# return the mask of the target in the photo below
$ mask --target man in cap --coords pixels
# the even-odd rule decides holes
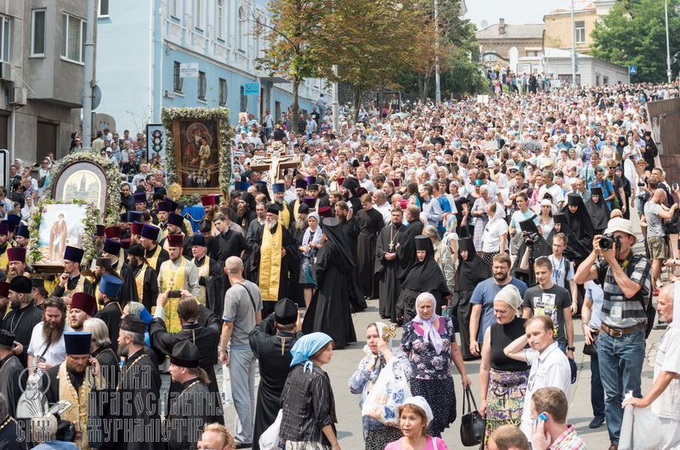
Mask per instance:
[[[167,220],[166,225],[166,237],[161,245],[167,248],[167,235],[178,235],[182,236],[182,254],[187,258],[191,257],[191,238],[185,234],[182,230],[183,222],[184,218],[179,215],[174,213],[170,213]]]
[[[15,247],[13,248],[8,248],[6,254],[7,254],[8,262],[7,279],[9,282],[13,278],[20,275],[29,276],[28,267],[25,261],[27,248]]]
[[[145,257],[149,266],[158,272],[161,265],[170,258],[167,251],[157,244],[161,229],[152,225],[144,225],[141,230],[140,235],[140,242],[145,251]]]
[[[349,178],[345,178],[340,188],[340,192],[342,193],[343,197],[347,203],[351,205],[353,212],[356,213],[361,209],[361,204],[359,200],[356,195],[356,189],[360,187],[359,183],[356,178],[351,178],[347,177]]]
[[[2,328],[9,331],[15,335],[15,340],[20,344],[15,351],[23,366],[27,367],[27,350],[30,342],[33,329],[43,318],[43,311],[35,305],[31,293],[32,287],[31,280],[24,276],[18,276],[10,281],[8,295],[11,310],[5,317],[3,323]]]
[[[85,276],[81,274],[81,262],[85,251],[77,247],[67,246],[64,252],[62,264],[65,272],[60,275],[58,284],[52,293],[52,296],[61,297],[70,297],[76,292],[86,292],[92,294],[94,290],[91,282]]]
[[[117,449],[126,450],[164,450],[165,446],[161,439],[154,439],[153,435],[145,438],[144,431],[150,427],[160,429],[160,414],[159,409],[161,380],[158,367],[144,351],[144,341],[145,325],[143,321],[130,313],[121,322],[117,343],[119,356],[126,359],[122,367],[117,390],[113,395],[112,403],[117,404],[118,408],[112,411],[114,440]],[[147,409],[147,404],[152,409]],[[141,409],[138,405],[144,405]]]
[[[23,248],[27,248],[28,246],[30,236],[29,235],[29,228],[25,225],[21,224],[17,229],[15,237],[15,242],[18,247]]]
[[[121,243],[111,239],[107,239],[104,244],[102,256],[110,259],[112,271],[119,274],[123,282],[120,298],[122,302],[121,305],[124,306],[131,301],[139,301],[139,299],[135,283],[135,276],[131,267],[123,260],[121,260],[121,255],[124,255]]]
[[[292,213],[291,215],[291,210],[288,204],[284,199],[285,195],[285,183],[281,182],[272,184],[273,199],[272,203],[277,205],[279,210],[278,220],[285,228],[289,228],[291,221]]]
[[[4,329],[0,329],[0,379],[3,383],[0,383],[0,394],[3,394],[8,401],[9,414],[15,418],[16,406],[24,388],[20,384],[20,377],[24,369],[18,357],[13,353],[15,338],[14,334]]]
[[[280,298],[286,297],[289,289],[288,275],[293,264],[299,264],[299,254],[298,245],[289,232],[287,228],[282,225],[279,218],[280,211],[276,204],[271,204],[267,209],[265,225],[251,243],[252,261],[259,266],[259,276],[258,283],[265,305],[264,310],[266,314],[272,313],[275,302]]]
[[[141,232],[144,225],[141,221],[143,219],[143,215],[139,222],[137,221],[130,223],[130,245],[141,244]]]
[[[191,239],[191,253],[193,258],[191,260],[198,269],[199,281],[199,293],[196,298],[200,303],[206,306],[215,314],[221,314],[222,308],[222,300],[221,296],[222,288],[222,268],[221,264],[207,256],[207,245],[204,236],[200,234],[195,234]]]
[[[290,205],[291,205],[293,216],[297,218],[298,208],[304,203],[304,199],[306,195],[306,191],[308,185],[306,180],[299,178],[295,180],[295,198]]]
[[[147,210],[148,206],[147,197],[146,192],[143,191],[139,192],[139,191],[134,193],[133,197],[134,197],[135,210],[138,211],[143,211]]]
[[[165,318],[168,325],[168,329],[172,332],[178,332],[181,328],[179,318],[176,313],[177,305],[182,293],[186,296],[190,295],[196,297],[199,293],[199,272],[194,263],[183,256],[182,253],[183,235],[168,235],[167,240],[168,251],[170,259],[161,264],[158,274],[158,279],[159,293],[168,295],[170,299],[168,307],[168,314]]]
[[[88,319],[94,316],[97,312],[97,301],[94,296],[84,293],[75,293],[71,299],[70,310],[68,321],[69,325],[73,331],[82,331],[84,322]]]
[[[279,408],[282,393],[290,368],[292,357],[290,351],[297,340],[301,337],[299,317],[297,304],[292,300],[285,298],[277,302],[274,309],[274,313],[269,315],[252,329],[249,335],[249,341],[251,349],[259,364],[260,382],[258,390],[253,436],[259,436],[275,421]],[[259,442],[253,442],[253,449],[259,449]]]
[[[98,318],[104,321],[108,328],[109,334],[114,350],[116,349],[116,341],[117,343],[123,308],[119,302],[119,295],[124,282],[118,277],[111,274],[103,274],[99,284],[98,301],[100,305],[104,305],[104,307],[98,311],[94,317]]]
[[[166,201],[159,201],[155,212],[156,220],[153,221],[155,225],[157,225],[162,230],[167,231],[166,228],[167,224],[167,220],[172,208],[170,202]]]
[[[150,311],[158,296],[158,283],[156,270],[149,266],[144,255],[144,250],[140,244],[130,245],[128,252],[128,260],[134,276],[134,284],[138,300]]]
[[[603,236],[597,234],[593,240],[593,250],[578,268],[574,278],[576,283],[582,284],[590,280],[598,280],[604,291],[601,332],[598,337],[598,355],[601,378],[605,393],[605,417],[611,443],[610,449],[618,448],[623,412],[621,405],[625,393],[632,391],[634,397],[641,397],[641,375],[645,352],[645,331],[648,324],[648,310],[651,300],[652,282],[650,261],[642,255],[633,253],[632,248],[637,240],[630,221],[622,218],[614,218],[609,221],[605,234],[614,236],[614,242],[604,250],[600,245]]]
[[[382,319],[389,319],[393,322],[397,322],[396,304],[401,292],[401,284],[399,283],[398,276],[400,268],[399,259],[401,255],[399,250],[403,246],[403,242],[406,232],[406,226],[403,225],[403,211],[400,206],[396,205],[392,210],[390,224],[382,229],[379,234],[376,243],[376,266],[375,271],[377,277],[379,296],[379,313]]]
[[[64,362],[48,369],[45,375],[47,379],[43,381],[43,386],[49,386],[46,395],[49,403],[53,404],[60,401],[68,401],[72,406],[60,414],[61,419],[73,422],[75,430],[75,444],[82,450],[88,450],[95,444],[88,441],[91,436],[88,432],[90,421],[96,413],[93,408],[98,391],[103,391],[106,387],[97,360],[91,357],[90,353],[92,334],[88,332],[79,332],[71,331],[64,334],[66,358]]]
[[[208,224],[212,233],[212,234],[216,234],[214,223],[214,218],[215,214],[219,212],[219,195],[214,195],[211,194],[207,195],[201,195],[201,202],[204,209],[205,213],[203,217],[199,223],[199,228],[203,224]]]
[[[219,393],[211,392],[208,386],[214,382],[208,378],[206,373],[199,365],[199,349],[193,342],[184,340],[175,344],[170,357],[170,366],[169,371],[173,382],[177,383],[181,386],[179,395],[169,396],[169,413],[166,419],[166,427],[170,432],[168,439],[168,450],[181,450],[192,447],[200,438],[201,431],[206,424],[223,421],[221,409],[216,408],[216,403],[219,399]]]
[[[63,299],[56,297],[49,297],[43,305],[43,320],[34,327],[31,335],[31,339],[27,350],[28,358],[28,368],[31,375],[37,368],[44,370],[56,365],[60,364],[64,361],[65,355],[64,339],[63,335],[65,331],[71,331],[70,327],[66,325],[67,320],[66,305]]]

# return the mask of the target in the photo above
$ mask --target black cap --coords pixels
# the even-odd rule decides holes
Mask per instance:
[[[143,247],[139,244],[135,244],[130,246],[127,252],[129,256],[143,257],[144,255],[144,251]]]
[[[12,291],[19,293],[30,294],[32,289],[32,285],[31,281],[28,277],[22,276],[18,276],[13,278],[10,282],[9,289]]]
[[[133,315],[129,314],[121,320],[120,330],[127,331],[133,333],[140,334],[144,334],[146,330],[145,323],[139,318]]]
[[[430,239],[429,236],[420,235],[415,237],[415,246],[416,250],[426,251],[433,247]]]
[[[578,206],[581,204],[582,200],[581,196],[579,194],[573,193],[569,193],[567,196],[567,204],[570,206]]]
[[[474,245],[474,243],[472,239],[468,237],[464,237],[459,239],[459,252],[463,251],[474,252],[476,251]]]
[[[197,233],[192,236],[191,242],[191,246],[196,246],[205,247],[207,246],[205,238],[202,234],[198,233]]]
[[[92,333],[88,332],[64,332],[64,340],[66,353],[70,355],[89,355],[91,351]]]
[[[601,187],[592,187],[591,190],[591,195],[596,195],[601,196],[603,195],[603,191]]]
[[[170,363],[178,367],[191,368],[199,368],[199,349],[194,343],[188,340],[181,341],[174,345],[170,359]]]
[[[277,302],[274,309],[275,319],[278,324],[284,325],[291,324],[296,322],[298,318],[298,307],[295,302],[288,298],[283,298]]]
[[[13,346],[15,339],[15,334],[9,331],[4,329],[0,329],[0,345],[2,345],[8,347],[13,347]]]
[[[269,213],[271,213],[277,215],[281,212],[280,211],[279,207],[275,204],[273,204],[273,203],[269,205],[266,212]]]
[[[554,223],[565,224],[566,222],[566,218],[565,214],[560,212],[553,215],[553,217]]]

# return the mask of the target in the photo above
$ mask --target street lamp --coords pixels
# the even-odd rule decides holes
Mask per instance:
[[[575,21],[574,0],[571,0],[571,16],[572,38],[572,76],[573,86],[575,87],[577,86],[576,75],[576,36]]]
[[[435,39],[435,104],[441,104],[441,89],[440,76],[439,53],[439,37],[438,14],[438,7],[439,3],[438,0],[434,0],[434,17]]]
[[[668,83],[671,83],[672,74],[671,69],[671,58],[670,54],[669,33],[668,7],[668,0],[665,0],[664,4],[665,12],[665,28],[666,36],[667,58],[667,75]]]

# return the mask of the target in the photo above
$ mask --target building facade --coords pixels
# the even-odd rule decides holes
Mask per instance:
[[[542,52],[544,24],[506,24],[502,17],[497,24],[493,24],[476,32],[476,37],[479,44],[480,54],[485,62],[492,63],[497,62],[502,66],[508,66],[511,61],[516,62],[516,58],[530,56],[538,56]]]
[[[79,128],[80,121],[81,96],[84,78],[83,47],[86,28],[86,2],[79,0],[35,0],[15,1],[7,0],[0,3],[0,148],[9,150],[10,157],[19,158],[30,164],[51,153],[60,157],[70,148],[71,134]]]
[[[127,129],[132,133],[143,131],[148,123],[160,123],[161,109],[167,107],[225,107],[229,109],[232,123],[236,123],[240,112],[252,114],[259,120],[267,108],[277,118],[292,104],[292,85],[282,78],[268,76],[257,68],[257,58],[261,56],[265,41],[255,33],[256,18],[265,22],[268,15],[266,0],[118,0],[114,1],[98,0],[107,7],[99,9],[97,36],[96,78],[102,91],[102,100],[95,112],[111,116],[119,133]],[[321,93],[328,89],[323,80],[306,80],[300,87],[300,108],[310,112]],[[196,78],[183,78],[179,72],[185,63],[199,64]],[[248,83],[259,83],[259,93],[250,95],[244,86]]]
[[[597,23],[615,5],[615,0],[607,0],[589,1],[574,1],[574,21],[572,33],[571,5],[559,8],[544,16],[545,31],[544,46],[561,49],[572,49],[572,42],[577,52],[588,54],[593,44],[592,33]]]

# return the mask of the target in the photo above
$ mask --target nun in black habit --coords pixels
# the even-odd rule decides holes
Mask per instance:
[[[592,242],[595,235],[593,225],[582,197],[576,193],[569,193],[567,197],[567,204],[562,210],[565,216],[565,223],[571,232],[568,236],[569,239],[568,246],[564,253],[565,257],[574,262],[576,267],[587,257],[592,248]]]
[[[448,303],[443,299],[451,294],[441,269],[434,259],[434,251],[431,239],[427,236],[420,235],[415,237],[416,262],[411,267],[407,276],[402,284],[402,290],[397,305],[397,315],[403,317],[402,323],[406,323],[412,320],[416,316],[415,303],[416,299],[421,293],[426,292],[431,293],[435,298],[437,302],[437,314],[441,314],[441,309],[443,305]]]
[[[303,331],[306,335],[312,332],[324,332],[333,338],[336,349],[343,349],[348,343],[356,342],[356,336],[350,310],[349,298],[353,272],[355,265],[346,236],[341,229],[340,222],[335,218],[328,218],[323,221],[323,233],[328,241],[320,248],[315,264],[315,271],[318,288],[317,295],[313,298],[304,320]]]
[[[603,192],[601,187],[593,187],[591,190],[591,198],[585,203],[586,209],[591,219],[595,235],[602,234],[607,227],[609,216],[606,204],[603,197]]]
[[[471,309],[470,300],[475,287],[481,282],[491,277],[491,271],[489,267],[482,258],[477,255],[472,239],[469,237],[459,239],[458,259],[459,259],[458,269],[456,273],[453,297],[451,306],[452,318],[455,316],[458,320],[453,320],[455,328],[460,332],[461,342],[460,347],[464,360],[469,360],[476,357],[469,352],[469,325],[471,314]]]
[[[514,261],[511,271],[512,276],[521,280],[529,286],[536,285],[533,263],[537,258],[550,255],[552,252],[551,246],[539,231],[533,219],[528,219],[519,223],[522,234],[522,241],[518,249],[517,257]]]

